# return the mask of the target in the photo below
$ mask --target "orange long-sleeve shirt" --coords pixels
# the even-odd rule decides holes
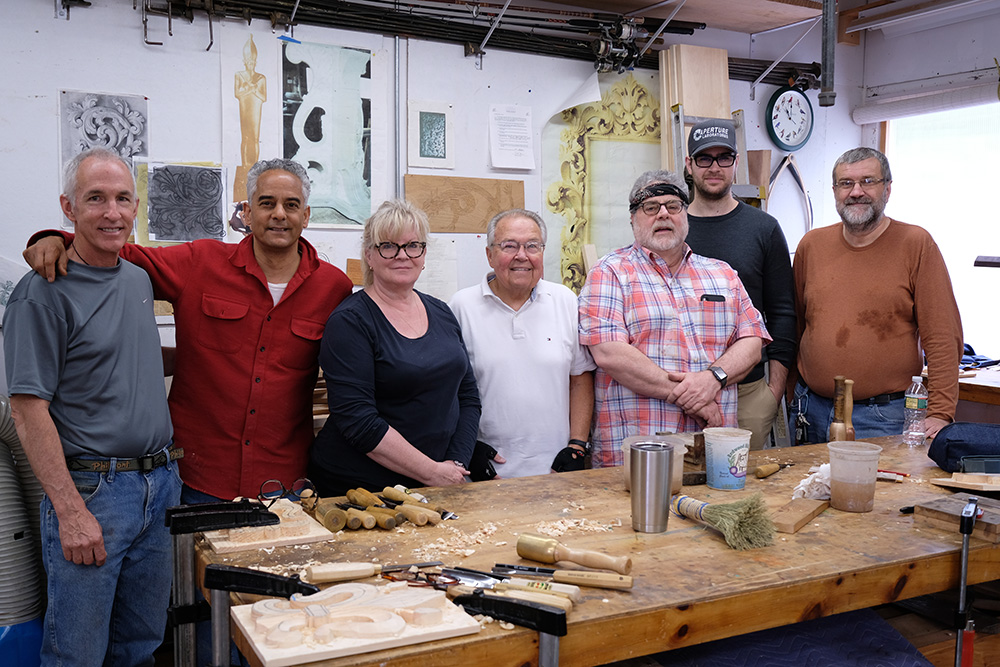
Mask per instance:
[[[835,375],[843,375],[854,380],[854,399],[862,399],[881,394],[905,391],[914,375],[920,374],[923,365],[921,349],[926,352],[928,367],[928,416],[952,421],[958,400],[958,373],[963,347],[962,325],[944,259],[929,233],[919,227],[892,220],[886,230],[869,246],[855,249],[844,240],[842,224],[811,230],[799,243],[793,262],[800,341],[797,364],[801,380],[820,396],[833,397]]]

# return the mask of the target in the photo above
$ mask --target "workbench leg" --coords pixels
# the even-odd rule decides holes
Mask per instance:
[[[196,594],[194,570],[194,534],[175,534],[173,541],[173,584],[172,588],[173,604],[174,608],[187,608],[195,603]],[[175,625],[173,632],[174,654],[174,667],[196,667],[195,623]]]
[[[558,667],[559,661],[559,637],[553,634],[541,632],[539,634],[539,667]]]
[[[229,592],[224,590],[211,590],[210,595],[212,638],[212,667],[230,667],[230,647],[231,635],[229,618],[230,606]]]

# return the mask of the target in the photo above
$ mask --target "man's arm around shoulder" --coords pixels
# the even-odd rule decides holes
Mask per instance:
[[[49,413],[49,401],[35,396],[24,394],[12,394],[10,400],[15,426],[32,470],[52,503],[58,519],[60,540],[66,560],[85,565],[103,565],[106,559],[101,525],[87,508],[68,471],[59,435]]]

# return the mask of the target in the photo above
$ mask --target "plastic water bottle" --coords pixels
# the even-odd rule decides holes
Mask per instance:
[[[923,445],[925,440],[925,420],[927,409],[928,392],[922,381],[922,376],[912,376],[912,383],[906,392],[905,397],[903,440],[904,444],[911,446]]]

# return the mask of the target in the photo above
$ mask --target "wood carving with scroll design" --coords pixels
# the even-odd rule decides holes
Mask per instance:
[[[581,105],[563,111],[562,120],[570,126],[562,132],[562,144],[560,148],[560,170],[561,180],[550,185],[545,196],[545,204],[551,211],[564,217],[567,222],[561,233],[560,275],[562,283],[577,292],[581,289],[586,277],[583,258],[583,246],[591,241],[589,225],[591,218],[588,195],[589,167],[588,143],[596,139],[660,143],[660,106],[656,97],[630,74],[616,84],[604,94],[600,103]]]
[[[296,664],[476,633],[480,630],[478,622],[446,598],[445,592],[428,588],[413,588],[401,581],[386,585],[348,583],[335,585],[309,596],[293,595],[290,600],[267,599],[233,609],[235,621],[243,630],[261,661],[268,667]]]
[[[497,213],[511,209],[524,207],[524,182],[519,180],[488,179],[406,174],[404,178],[406,198],[416,205],[428,215],[431,233],[485,233],[488,221]]]

